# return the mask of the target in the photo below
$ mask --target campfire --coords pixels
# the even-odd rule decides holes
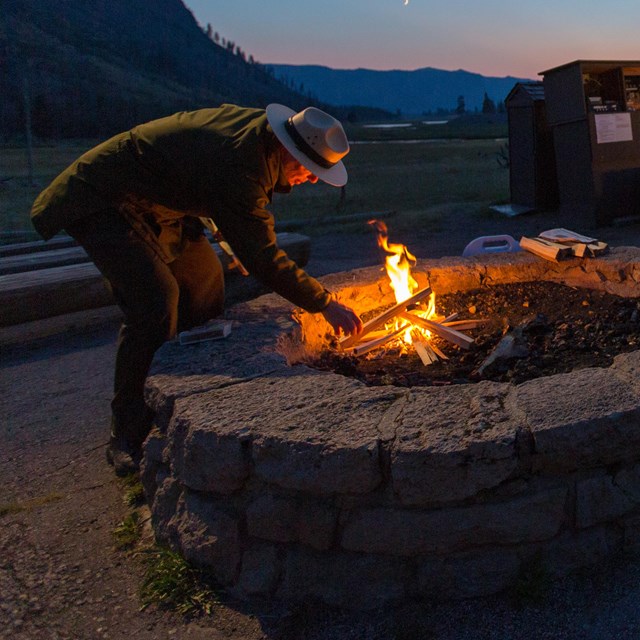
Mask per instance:
[[[444,317],[436,314],[435,293],[428,287],[417,291],[418,284],[411,274],[411,268],[418,262],[405,245],[389,242],[387,228],[384,222],[372,219],[369,223],[375,229],[378,245],[385,254],[385,266],[396,301],[395,305],[365,323],[362,332],[357,336],[348,336],[339,341],[340,348],[355,356],[360,356],[378,350],[394,349],[404,353],[413,348],[425,366],[449,358],[430,340],[434,334],[446,341],[463,349],[469,349],[474,339],[461,331],[475,328],[486,322],[481,319],[457,320],[458,314],[454,313]]]

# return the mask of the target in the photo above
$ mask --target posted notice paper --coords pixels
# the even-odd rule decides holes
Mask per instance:
[[[606,114],[595,114],[596,138],[598,144],[615,142],[632,141],[633,139],[630,113],[610,113]]]

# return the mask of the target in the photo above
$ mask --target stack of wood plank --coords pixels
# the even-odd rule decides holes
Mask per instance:
[[[608,245],[602,241],[562,228],[556,228],[541,233],[536,237],[521,237],[520,244],[521,248],[550,261],[557,261],[573,257],[586,258],[598,256],[608,251]]]

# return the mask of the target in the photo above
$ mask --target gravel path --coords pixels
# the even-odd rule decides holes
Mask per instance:
[[[640,557],[623,558],[552,584],[543,605],[516,606],[508,594],[499,597],[431,607],[408,604],[396,610],[351,616],[310,606],[289,612],[267,604],[251,608],[240,602],[226,602],[216,607],[213,616],[190,621],[152,608],[140,612],[137,591],[143,575],[139,559],[113,549],[113,530],[128,512],[122,498],[122,488],[104,459],[116,326],[112,318],[95,327],[68,329],[45,339],[31,340],[33,328],[25,329],[23,344],[2,347],[0,370],[0,510],[0,637],[14,640],[120,638],[192,638],[254,640],[306,639],[311,640],[471,639],[640,640]],[[377,255],[371,248],[371,237],[366,234],[355,236],[315,236],[309,270],[316,275],[374,263]],[[455,221],[436,233],[391,239],[405,242],[420,257],[460,254],[467,238],[499,232],[491,228],[465,225],[465,239]],[[528,233],[559,225],[557,220],[503,220],[500,233]],[[611,228],[598,234],[613,245],[640,245],[640,228]]]

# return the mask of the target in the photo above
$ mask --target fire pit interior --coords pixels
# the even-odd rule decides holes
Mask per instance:
[[[396,303],[389,309],[381,308],[363,311],[364,335],[331,341],[315,360],[309,361],[313,366],[356,378],[370,385],[394,385],[406,387],[473,383],[482,380],[519,383],[542,376],[568,372],[586,367],[612,365],[614,355],[635,349],[640,337],[639,306],[635,301],[599,291],[594,291],[541,280],[486,285],[469,291],[456,291],[437,297],[430,287],[422,288],[411,272],[418,261],[405,245],[390,243],[386,224],[379,220],[371,220]],[[585,247],[596,246],[574,242],[573,249],[556,243],[554,247],[583,256]],[[572,232],[556,228],[567,237],[579,237]],[[600,243],[600,255],[607,250],[606,244]],[[586,244],[594,239],[580,236]]]
[[[463,384],[487,380],[518,383],[542,376],[563,373],[590,366],[610,366],[617,354],[637,349],[640,341],[640,314],[638,301],[599,291],[588,290],[552,282],[538,281],[503,284],[437,296],[438,313],[446,317],[457,312],[457,321],[472,320],[481,317],[487,320],[467,332],[474,340],[469,349],[464,349],[436,335],[430,339],[446,357],[426,367],[414,350],[402,350],[395,346],[380,349],[358,356],[330,347],[313,362],[313,366],[356,378],[371,385],[417,386]],[[384,310],[376,309],[362,315],[365,321]]]

